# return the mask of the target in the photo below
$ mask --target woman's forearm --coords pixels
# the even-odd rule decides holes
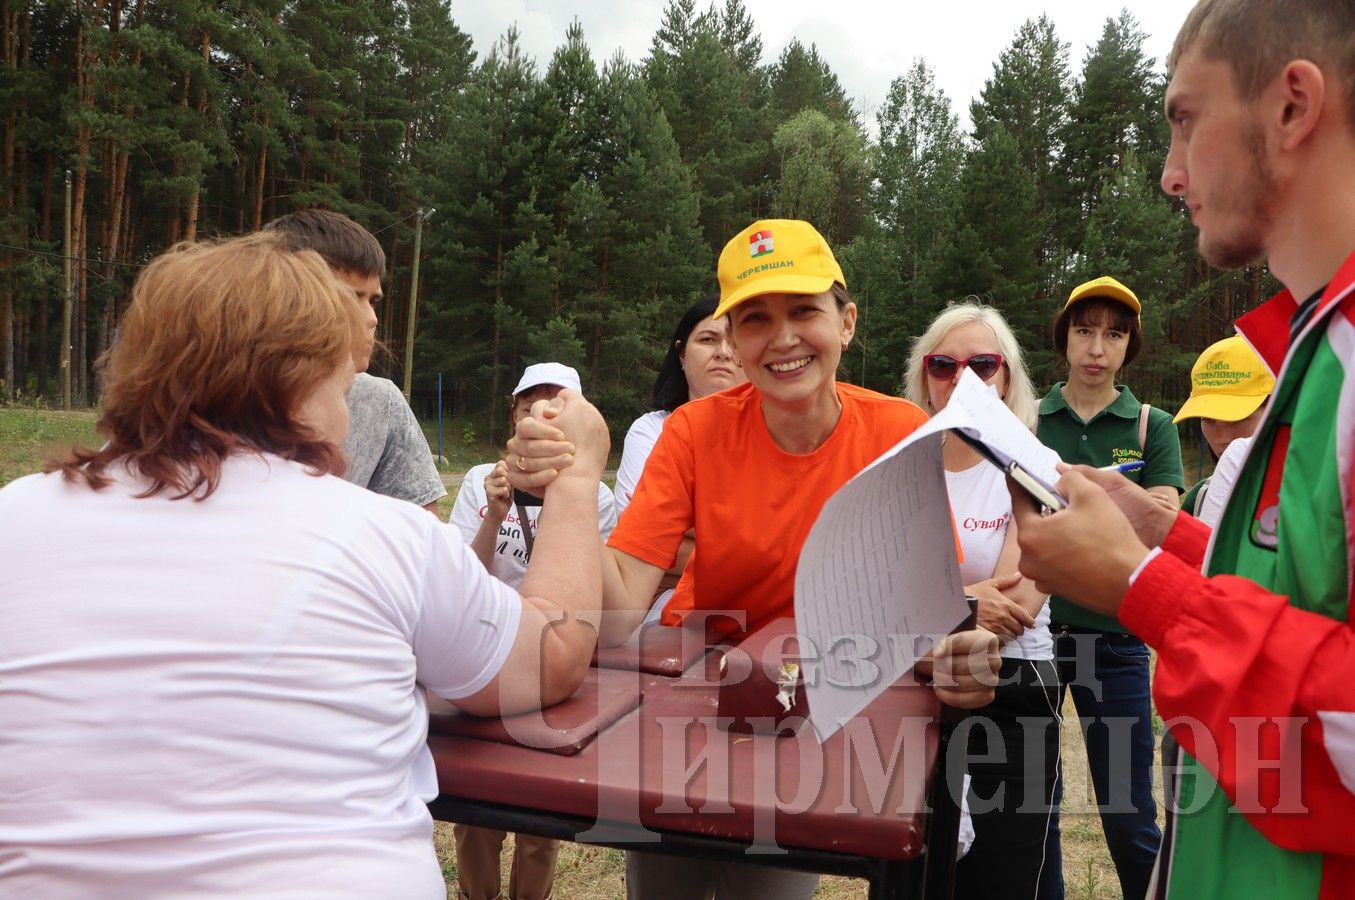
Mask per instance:
[[[603,603],[604,608],[598,643],[608,646],[624,642],[644,620],[665,570],[604,545],[601,547],[602,563]]]

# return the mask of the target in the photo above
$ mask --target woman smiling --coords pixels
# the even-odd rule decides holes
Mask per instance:
[[[604,618],[600,641],[622,641],[642,620],[664,572],[672,564],[685,534],[694,529],[696,548],[686,574],[693,576],[693,615],[728,617],[748,632],[773,619],[793,616],[794,575],[801,548],[824,502],[851,477],[927,420],[916,404],[836,381],[838,366],[855,333],[857,310],[847,294],[844,276],[825,240],[805,221],[756,221],[726,244],[719,261],[720,300],[712,318],[729,321],[731,342],[749,382],[682,405],[671,415],[645,467],[644,476],[603,552]],[[694,865],[656,854],[628,853],[628,896],[650,898],[809,898],[818,876],[734,863]],[[527,419],[510,445],[523,486],[553,477],[551,470],[567,464],[568,445],[553,438],[549,423]],[[974,631],[942,648],[973,641],[995,645],[996,638]],[[946,696],[949,701],[973,705],[992,696],[976,692],[970,697]],[[946,651],[938,649],[938,669]]]
[[[691,306],[678,321],[656,379],[652,397],[651,411],[637,418],[628,429],[616,478],[616,500],[618,513],[623,511],[633,495],[647,461],[667,419],[679,406],[747,381],[737,364],[730,338],[727,318],[712,318],[720,298],[717,292],[704,297]]]
[[[1002,470],[989,464],[963,440],[945,440],[942,455],[949,500],[963,554],[960,571],[967,594],[978,599],[977,622],[1002,638],[1001,678],[993,703],[974,713],[967,727],[969,801],[975,834],[972,850],[956,864],[955,898],[1035,898],[1042,878],[1052,887],[1059,879],[1045,864],[1043,850],[1055,787],[1059,729],[1057,710],[1059,687],[1050,632],[1048,598],[1017,572],[1017,530],[1011,523],[1011,500]],[[1029,427],[1035,425],[1037,404],[1019,344],[1005,319],[996,309],[969,301],[951,305],[938,315],[913,346],[905,376],[906,395],[935,413],[945,409],[966,368],[991,387],[1019,420]]]
[[[604,568],[606,618],[601,641],[624,640],[642,617],[657,585],[689,529],[695,528],[696,549],[691,570],[695,609],[728,613],[748,631],[773,618],[792,615],[794,573],[801,547],[824,500],[868,463],[925,421],[925,414],[912,403],[836,382],[840,358],[854,336],[858,311],[847,295],[843,275],[826,242],[807,222],[786,220],[756,222],[727,243],[719,262],[720,299],[712,320],[729,323],[730,342],[749,382],[683,405],[672,414],[647,463],[644,477],[609,542]]]

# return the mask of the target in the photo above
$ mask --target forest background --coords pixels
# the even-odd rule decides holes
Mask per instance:
[[[92,403],[97,391],[94,361],[113,340],[139,266],[178,241],[245,232],[294,209],[321,205],[350,215],[379,236],[389,258],[378,332],[389,350],[385,375],[405,356],[416,221],[423,215],[414,360],[415,408],[427,415],[439,378],[447,411],[502,436],[508,391],[523,364],[551,358],[575,365],[618,437],[648,403],[654,375],[680,311],[714,285],[714,260],[728,238],[758,217],[796,217],[813,221],[835,249],[860,312],[859,339],[844,359],[844,379],[897,393],[909,342],[948,301],[975,294],[1001,309],[1017,330],[1038,387],[1059,380],[1049,325],[1072,285],[1103,274],[1116,275],[1144,299],[1145,353],[1124,376],[1141,399],[1173,410],[1189,392],[1188,368],[1201,348],[1231,332],[1231,322],[1275,288],[1263,269],[1215,273],[1200,260],[1181,205],[1156,186],[1167,145],[1161,62],[1144,55],[1145,34],[1127,10],[1111,20],[1077,66],[1049,18],[1030,19],[1016,31],[969,110],[967,131],[924,60],[907,63],[868,122],[815,47],[794,41],[771,63],[742,0],[670,0],[645,58],[594,60],[577,22],[543,68],[525,56],[512,29],[480,60],[446,0],[0,0],[0,400],[59,401],[66,179],[69,171],[72,236],[71,383],[76,404]]]

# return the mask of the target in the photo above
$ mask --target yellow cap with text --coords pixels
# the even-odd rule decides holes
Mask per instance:
[[[755,296],[772,293],[817,294],[825,292],[836,282],[846,286],[842,271],[826,241],[811,224],[805,221],[779,219],[755,221],[728,242],[721,253],[718,265],[720,300],[713,317],[719,318],[737,305]]]
[[[1233,422],[1247,418],[1262,405],[1274,390],[1274,378],[1257,354],[1241,336],[1234,336],[1212,344],[1199,356],[1191,371],[1192,393],[1173,420],[1178,423],[1188,418],[1205,418]]]

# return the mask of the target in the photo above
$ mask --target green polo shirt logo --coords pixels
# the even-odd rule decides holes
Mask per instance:
[[[1116,447],[1111,449],[1111,464],[1120,464],[1139,461],[1143,459],[1143,452],[1136,447],[1130,448]]]

